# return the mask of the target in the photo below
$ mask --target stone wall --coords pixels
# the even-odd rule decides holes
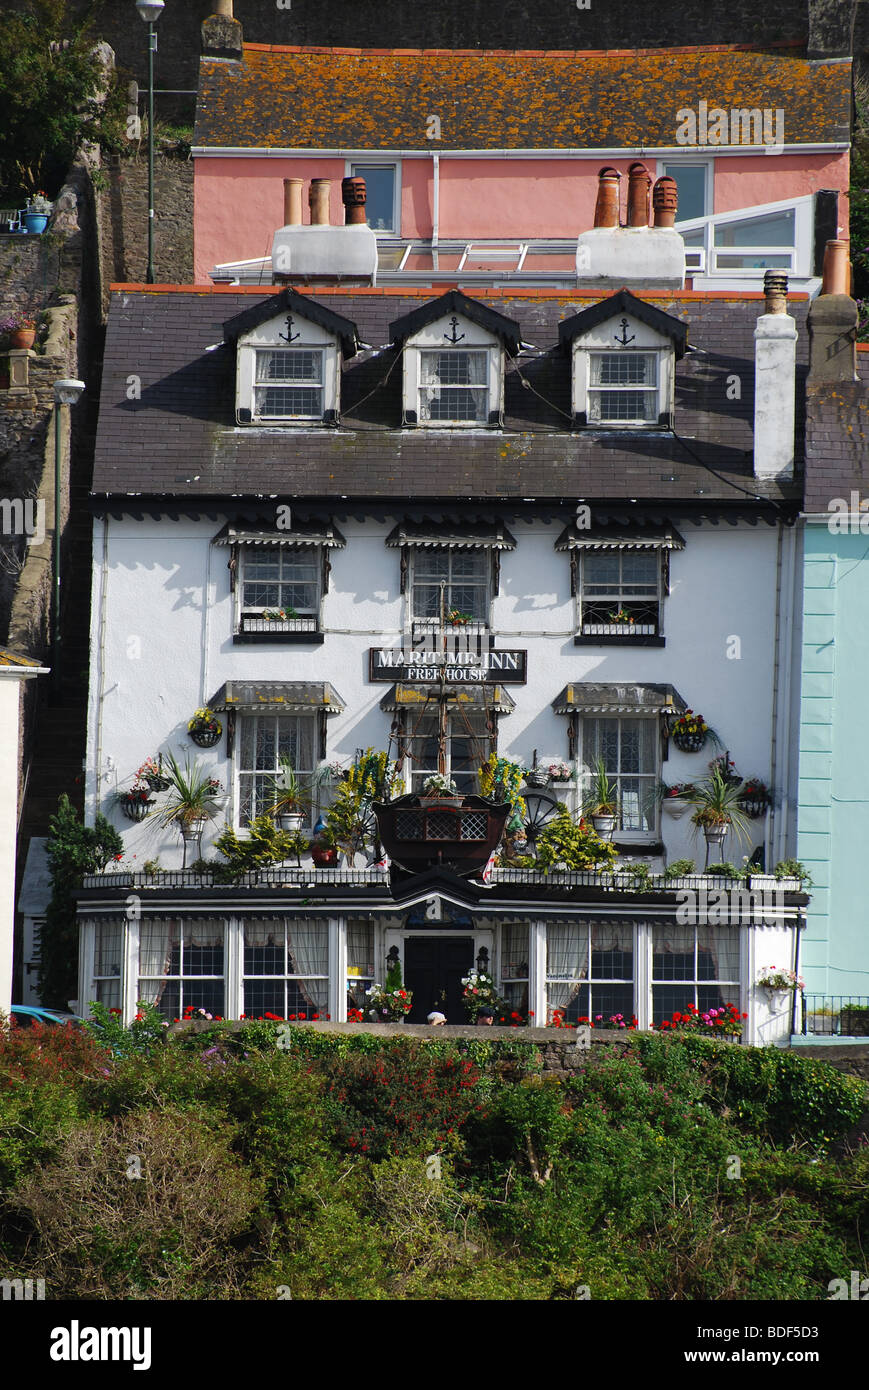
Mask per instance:
[[[101,225],[100,250],[102,269],[102,310],[105,315],[108,307],[108,287],[111,282],[144,283],[147,269],[147,249],[148,169],[145,145],[140,152],[130,157],[112,157],[105,170],[107,185],[100,194]],[[193,160],[156,154],[154,175],[154,263],[156,283],[193,283]]]

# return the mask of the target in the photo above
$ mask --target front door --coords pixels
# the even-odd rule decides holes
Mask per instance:
[[[449,1024],[463,1024],[468,1022],[462,1002],[462,977],[467,975],[474,965],[474,939],[470,936],[442,936],[434,935],[406,938],[404,976],[407,988],[413,992],[413,1006],[407,1022],[424,1024],[430,1012],[437,1010],[445,1014]]]

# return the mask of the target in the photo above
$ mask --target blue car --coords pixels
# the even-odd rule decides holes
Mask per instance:
[[[11,1005],[10,1015],[18,1027],[30,1027],[35,1023],[51,1026],[65,1025],[79,1027],[83,1025],[85,1021],[82,1017],[63,1011],[36,1006],[22,1005]]]

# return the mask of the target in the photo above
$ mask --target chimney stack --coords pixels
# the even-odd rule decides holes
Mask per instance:
[[[628,204],[628,220],[627,225],[631,227],[649,227],[649,202],[651,182],[651,178],[645,166],[639,162],[634,162],[629,169]]]
[[[329,226],[329,207],[331,188],[331,179],[316,178],[311,180],[308,197],[310,212],[311,225],[322,226]]]
[[[779,271],[767,270],[764,278],[765,312],[758,318],[755,333],[754,473],[757,478],[783,478],[793,476],[796,372],[795,367],[797,332],[794,320],[787,312],[787,276]]]
[[[810,304],[808,319],[810,345],[809,386],[857,381],[856,348],[858,317],[857,305],[849,293],[849,241],[835,239],[826,241],[821,294]]]
[[[202,22],[201,30],[202,57],[236,61],[241,61],[243,53],[243,35],[241,23],[234,18],[232,0],[213,0],[215,11]]]
[[[347,177],[342,180],[342,199],[345,211],[345,225],[367,225],[366,207],[367,195],[365,179],[361,177]]]
[[[619,226],[619,199],[620,174],[612,167],[603,167],[599,173],[599,184],[594,215],[594,227],[615,228]]]
[[[676,182],[671,176],[664,175],[655,182],[652,195],[652,200],[654,212],[654,226],[660,228],[673,228],[675,221],[678,204],[678,190]]]
[[[298,226],[302,224],[302,194],[303,180],[299,178],[285,178],[283,182],[284,198],[284,226]]]

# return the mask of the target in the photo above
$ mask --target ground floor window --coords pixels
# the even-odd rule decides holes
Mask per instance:
[[[657,1024],[670,1017],[674,1011],[683,1011],[690,1005],[696,1006],[701,1012],[737,1001],[739,997],[739,931],[704,926],[654,925],[653,930],[653,964],[652,973],[653,1023]]]
[[[96,921],[94,931],[93,999],[111,1009],[120,1009],[122,1004],[121,988],[123,949],[123,928],[120,922]]]
[[[249,920],[244,923],[244,1015],[250,1018],[262,1017],[268,1013],[284,1019],[304,1017],[310,1019],[316,1015],[325,1018],[328,1006],[329,962],[328,924],[325,920],[293,917],[289,918]]]
[[[629,1021],[634,1013],[634,969],[633,926],[629,921],[566,920],[548,924],[546,931],[546,977],[547,1021],[551,1021],[553,1009],[563,1010],[566,1023],[575,1023],[581,1018],[606,1020],[615,1014],[621,1014]]]
[[[224,924],[221,918],[170,918],[159,920],[142,920],[140,930],[139,987],[137,999],[155,1004],[164,1018],[171,1021],[182,1017],[188,1005],[222,1017],[225,1011],[224,962]]]
[[[527,924],[509,923],[503,925],[501,931],[501,993],[507,1003],[509,1012],[518,1012],[524,1017],[529,1011],[529,989],[530,929]]]
[[[365,1011],[368,1002],[365,998],[366,991],[374,982],[374,940],[375,936],[374,925],[370,919],[350,919],[347,924],[347,976],[346,987],[348,1011],[352,1009]]]

